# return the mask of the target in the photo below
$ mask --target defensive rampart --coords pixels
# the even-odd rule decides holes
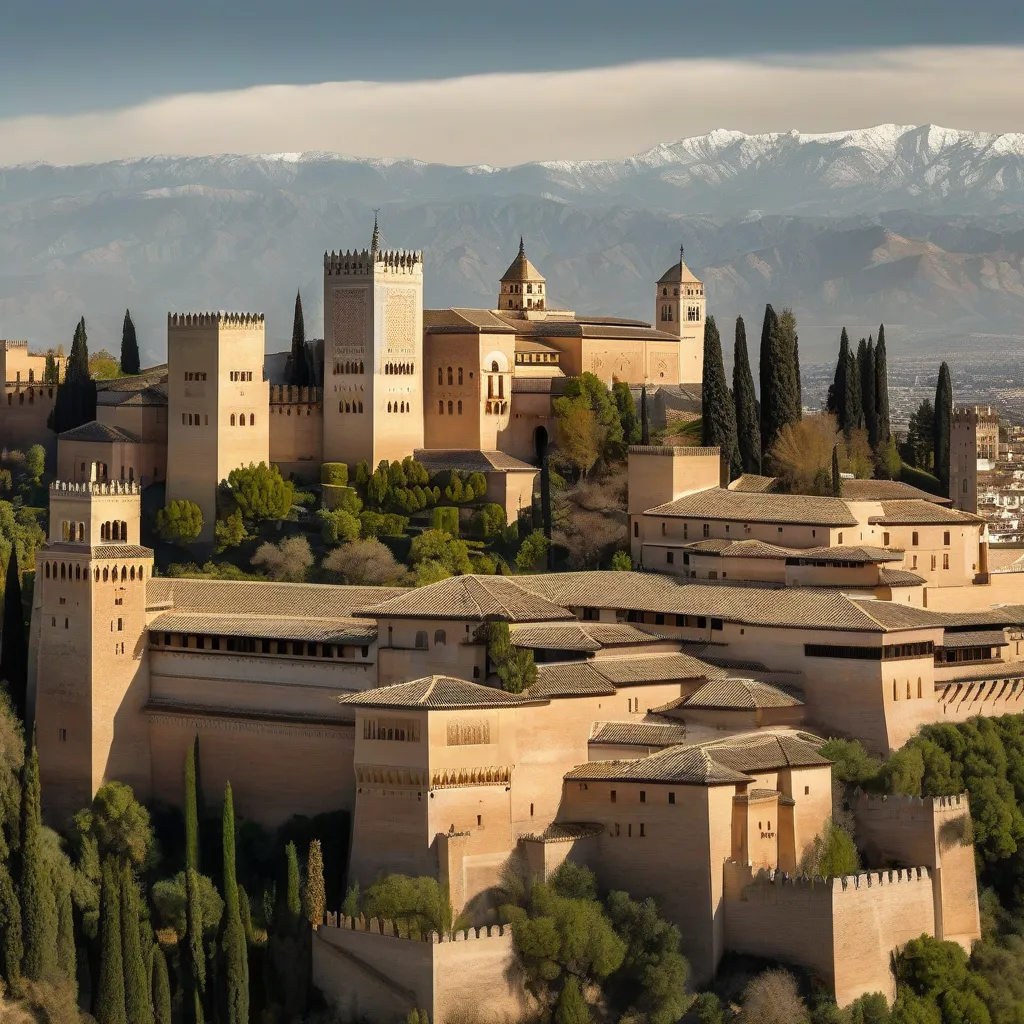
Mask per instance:
[[[502,926],[458,931],[451,938],[432,933],[425,941],[398,937],[391,922],[348,918],[328,913],[325,924],[316,930],[313,946],[313,981],[331,1005],[346,1019],[366,1019],[381,1024],[403,1021],[412,1007],[426,1009],[433,1024],[445,1024],[477,1012],[485,999],[488,1021],[513,1024],[530,1015],[521,980],[514,978],[511,929]]]
[[[317,479],[322,461],[323,427],[323,397],[321,388],[286,385],[271,385],[269,391],[270,406],[269,449],[271,462],[278,466],[285,478],[292,476],[305,482]]]
[[[1024,681],[1019,677],[998,678],[999,666],[993,666],[993,678],[973,681],[942,683],[936,686],[937,721],[959,723],[976,716],[993,717],[1024,712]]]
[[[840,1006],[846,1005],[862,994],[880,991],[891,1001],[896,993],[891,967],[891,953],[922,933],[934,934],[934,916],[931,872],[926,868],[899,869],[828,879],[789,876],[779,872],[753,872],[750,866],[729,862],[725,866],[725,943],[728,950],[799,964],[813,971],[833,991]]]

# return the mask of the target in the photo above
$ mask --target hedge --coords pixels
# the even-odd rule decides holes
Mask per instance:
[[[348,468],[346,464],[335,462],[327,462],[322,464],[321,469],[321,483],[325,485],[330,485],[343,487],[348,484]]]

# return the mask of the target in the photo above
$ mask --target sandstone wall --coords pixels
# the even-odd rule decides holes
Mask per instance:
[[[323,415],[322,392],[317,388],[303,388],[286,385],[272,385],[269,390],[270,396],[269,447],[270,461],[278,466],[286,479],[293,475],[298,481],[317,481],[322,461],[323,431]]]

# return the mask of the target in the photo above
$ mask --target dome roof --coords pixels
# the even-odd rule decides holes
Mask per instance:
[[[545,282],[544,278],[526,256],[524,243],[521,236],[519,251],[516,257],[512,262],[501,279],[501,283],[518,282]]]
[[[683,257],[683,249],[681,245],[680,250],[680,257],[679,261],[667,270],[658,281],[657,284],[701,283],[699,279],[695,276],[685,263]]]

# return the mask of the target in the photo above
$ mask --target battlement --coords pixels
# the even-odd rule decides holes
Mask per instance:
[[[169,330],[178,329],[214,328],[225,329],[242,329],[258,327],[265,323],[264,313],[229,312],[219,311],[217,312],[189,313],[168,313],[167,324]]]
[[[7,351],[21,350],[23,349],[27,351],[28,347],[28,340],[0,339],[0,349]]]
[[[270,385],[270,405],[322,405],[322,389],[314,386]]]
[[[354,250],[324,252],[324,271],[329,276],[363,276],[372,274],[379,269],[389,273],[410,274],[422,274],[423,255],[421,251],[364,249],[360,251]]]
[[[896,868],[862,872],[852,875],[822,877],[799,874],[793,875],[777,870],[761,868],[755,873],[750,864],[743,865],[735,861],[728,861],[729,866],[739,874],[743,885],[757,885],[781,887],[785,886],[797,889],[834,889],[838,886],[840,890],[877,888],[886,885],[897,885],[903,883],[931,882],[931,870],[927,867]],[[748,877],[743,878],[744,868]]]
[[[341,914],[326,912],[323,923],[324,927],[393,937],[405,941],[425,942],[435,944],[450,942],[463,942],[511,935],[511,925],[500,925],[472,927],[457,930],[450,936],[433,931],[421,939],[411,939],[400,934],[392,921],[361,916],[355,919]]]
[[[902,818],[909,818],[913,819],[927,817],[933,814],[944,814],[969,812],[969,798],[967,793],[935,797],[924,797],[897,795],[881,795],[862,792],[857,793],[857,812],[865,811],[874,815],[897,819]]]
[[[138,483],[131,481],[94,482],[81,482],[53,481],[49,487],[51,500],[55,497],[64,498],[88,498],[98,495],[141,495],[141,488]]]
[[[997,425],[999,421],[999,413],[990,406],[958,406],[953,409],[952,425],[965,424],[984,424]]]

